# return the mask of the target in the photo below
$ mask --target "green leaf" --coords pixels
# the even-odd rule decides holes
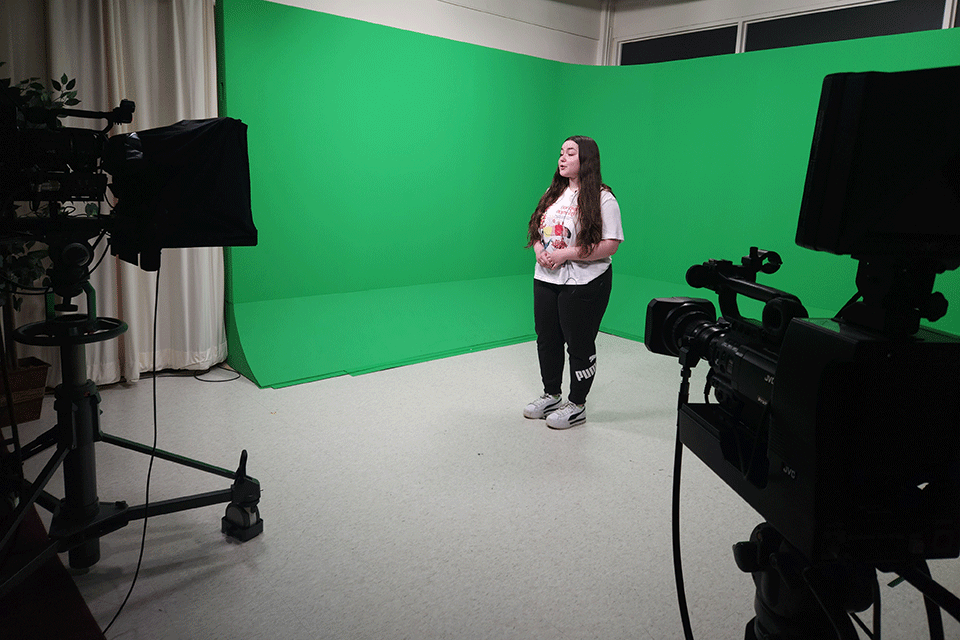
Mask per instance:
[[[38,82],[33,82],[29,84],[30,88],[35,90],[38,91],[44,91],[45,87],[41,84]]]
[[[61,77],[61,82],[65,84],[69,81],[69,80],[68,76],[64,73]]]
[[[94,217],[99,215],[100,210],[99,203],[90,202],[86,204],[85,211],[86,215],[90,217]]]
[[[52,85],[56,91],[61,91],[61,84],[55,80],[51,80]]]
[[[80,100],[73,98],[75,99],[69,99],[64,103],[68,106],[76,106],[74,105],[80,104]]]
[[[71,79],[66,85],[66,90],[70,90],[74,88],[76,84],[76,80],[75,79]]]

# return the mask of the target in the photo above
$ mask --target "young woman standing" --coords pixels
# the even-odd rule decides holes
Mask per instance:
[[[596,338],[610,296],[612,281],[611,256],[616,252],[623,237],[619,204],[608,186],[602,183],[598,144],[587,136],[573,136],[564,141],[553,180],[529,220],[527,247],[533,247],[536,254],[534,281],[534,309],[537,346],[544,395],[524,407],[524,416],[533,419],[546,418],[547,427],[563,429],[585,423],[585,402],[596,372]],[[570,364],[570,390],[567,403],[563,403],[561,387],[564,364],[564,344],[568,349]]]

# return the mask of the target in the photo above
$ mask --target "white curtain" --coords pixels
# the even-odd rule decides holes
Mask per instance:
[[[11,77],[14,83],[25,77],[59,78],[64,74],[77,80],[81,109],[110,112],[123,98],[136,102],[133,123],[113,130],[122,133],[150,129],[189,119],[217,117],[214,17],[214,0],[4,0],[0,5],[0,60],[5,61],[0,77]],[[223,260],[221,248],[164,249],[161,258],[156,364],[158,369],[205,369],[226,359],[227,351],[223,315]],[[122,319],[130,328],[119,338],[86,346],[88,376],[98,384],[137,379],[153,367],[153,318],[156,275],[107,255],[90,279],[97,293],[97,315]],[[55,366],[48,385],[59,380],[58,354],[54,348],[21,348],[21,354],[36,355]],[[29,300],[19,317],[22,324],[41,318],[40,300]],[[67,118],[66,125],[102,129],[102,120]],[[103,242],[97,249],[97,259],[107,247]]]

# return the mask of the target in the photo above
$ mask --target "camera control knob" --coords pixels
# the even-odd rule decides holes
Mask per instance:
[[[764,568],[761,564],[759,557],[759,546],[754,542],[738,542],[733,547],[734,558],[738,568],[745,573],[753,573],[761,570]]]

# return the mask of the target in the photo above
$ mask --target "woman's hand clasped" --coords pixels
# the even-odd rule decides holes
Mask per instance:
[[[537,262],[546,269],[553,270],[557,269],[567,261],[565,250],[559,249],[552,252],[549,252],[545,250],[541,251],[537,254]]]

